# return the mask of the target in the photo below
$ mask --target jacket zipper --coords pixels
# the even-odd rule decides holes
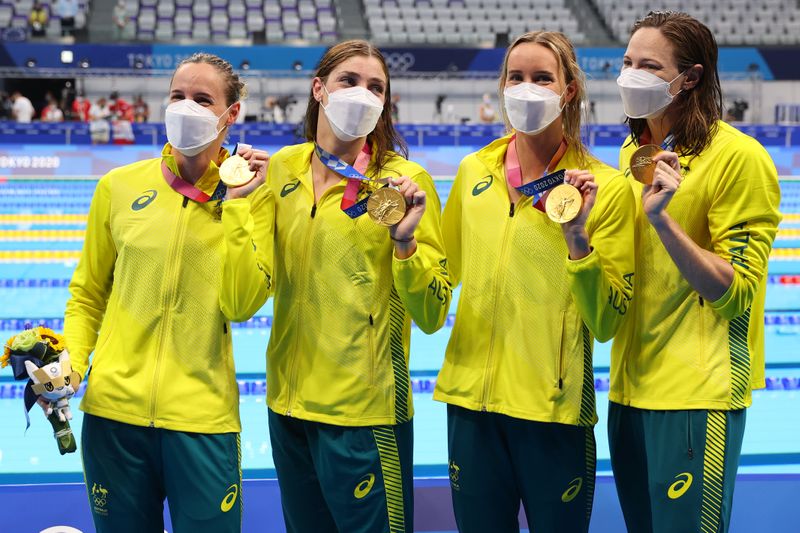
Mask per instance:
[[[151,395],[150,420],[149,426],[154,427],[157,393],[157,388],[160,372],[160,368],[163,356],[165,338],[169,325],[172,306],[174,302],[175,280],[174,270],[177,260],[179,245],[182,241],[183,229],[183,221],[189,199],[185,196],[182,201],[182,206],[179,211],[176,226],[176,234],[166,265],[165,277],[168,283],[163,299],[164,307],[164,315],[161,324],[156,362]]]
[[[492,327],[486,367],[484,373],[484,384],[481,401],[481,411],[487,411],[487,405],[490,386],[494,344],[495,340],[497,323],[496,319],[499,302],[498,292],[501,285],[501,277],[504,281],[504,276],[499,275],[495,277],[495,285],[493,293],[494,301],[492,320]],[[512,201],[510,204],[509,217],[511,220],[506,221],[504,228],[500,256],[500,265],[504,264],[505,260],[509,230],[514,219],[515,209],[515,205]]]
[[[312,205],[310,213],[311,222],[309,226],[305,247],[301,260],[299,273],[300,277],[302,290],[298,290],[298,294],[301,295],[298,305],[296,325],[296,331],[300,332],[302,304],[306,287],[306,267],[307,259],[313,238],[314,231],[314,223],[318,205],[316,201]],[[286,416],[291,417],[294,400],[297,374],[299,338],[299,334],[295,336],[295,345],[292,354],[292,360],[290,366],[288,400]],[[321,202],[328,193],[327,190],[319,200]]]

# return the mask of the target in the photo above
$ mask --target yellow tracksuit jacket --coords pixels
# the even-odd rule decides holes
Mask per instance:
[[[274,318],[267,356],[268,405],[274,412],[312,421],[345,426],[365,426],[400,423],[411,419],[413,412],[408,366],[411,319],[427,334],[441,328],[447,316],[451,294],[440,228],[440,204],[431,178],[423,168],[394,154],[378,177],[409,176],[427,193],[427,208],[416,231],[417,251],[405,261],[395,257],[387,228],[378,226],[366,215],[352,220],[339,208],[346,180],[326,191],[315,205],[311,172],[312,142],[283,148],[270,159],[267,183],[275,194],[275,245]]]
[[[596,423],[592,353],[594,336],[604,341],[612,337],[625,316],[633,296],[633,230],[634,198],[629,184],[619,172],[590,157],[587,170],[593,172],[599,191],[586,225],[593,251],[583,259],[571,261],[561,227],[531,205],[531,198],[524,196],[517,206],[510,204],[503,165],[510,136],[497,140],[462,161],[443,215],[443,230],[453,283],[463,282],[455,323],[433,398],[469,409],[500,413],[527,420],[589,426]],[[558,168],[578,169],[577,151],[569,147]]]
[[[768,260],[781,216],[779,212],[780,192],[776,169],[768,153],[757,141],[721,121],[717,131],[709,147],[696,157],[680,157],[684,178],[666,210],[696,244],[731,263],[735,271],[732,285],[720,299],[714,302],[704,301],[682,276],[642,211],[641,200],[636,203],[637,232],[635,300],[628,320],[615,338],[612,350],[612,368],[609,400],[639,408],[660,410],[701,409],[729,410],[751,405],[751,389],[764,387],[764,309]],[[637,147],[628,140],[620,152],[620,168],[629,176],[630,158]],[[637,196],[641,196],[642,186],[630,178]]]
[[[91,371],[81,409],[90,414],[135,425],[205,433],[239,432],[238,399],[229,322],[245,320],[257,311],[268,295],[271,276],[273,199],[269,189],[262,186],[248,198],[222,202],[221,217],[215,200],[202,204],[183,197],[168,185],[161,173],[162,157],[175,174],[179,173],[168,144],[161,156],[115,169],[99,180],[90,208],[83,251],[72,281],[65,316],[65,332],[73,368],[84,376],[92,351]],[[196,186],[210,195],[218,184],[218,165],[212,162]],[[229,155],[222,150],[219,163]]]

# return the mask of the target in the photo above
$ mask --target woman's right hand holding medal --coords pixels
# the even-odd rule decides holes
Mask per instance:
[[[398,188],[406,203],[405,213],[401,221],[389,228],[390,235],[395,247],[395,254],[400,260],[410,257],[416,251],[416,244],[414,233],[420,222],[426,208],[426,194],[416,183],[406,176],[391,179],[390,184]]]
[[[655,168],[653,172],[653,181],[651,185],[645,185],[642,194],[643,210],[653,226],[657,225],[664,214],[667,206],[676,192],[683,178],[680,173],[680,164],[678,156],[675,152],[663,151],[652,157]]]
[[[242,157],[248,164],[248,170],[254,173],[254,177],[241,186],[235,186],[229,185],[227,190],[225,199],[228,200],[246,197],[257,188],[264,183],[268,164],[270,156],[266,151],[255,149],[248,145],[242,144],[238,144],[236,155],[231,157]]]

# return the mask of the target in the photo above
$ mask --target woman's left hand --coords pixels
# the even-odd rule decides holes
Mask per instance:
[[[228,187],[225,199],[227,200],[246,197],[259,186],[264,183],[268,164],[270,156],[266,151],[254,149],[250,145],[238,144],[236,155],[243,157],[249,164],[249,169],[255,172],[254,177],[247,184],[237,187]]]

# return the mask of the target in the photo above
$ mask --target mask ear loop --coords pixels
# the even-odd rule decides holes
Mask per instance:
[[[218,119],[218,123],[219,125],[219,120],[221,120],[224,115],[229,112],[236,103],[239,103],[239,101],[232,103],[219,117]],[[217,135],[223,131],[229,128],[229,126],[227,123],[227,118],[226,118],[222,126],[222,127],[217,130]]]
[[[561,98],[564,98],[564,104],[560,106],[559,113],[560,114],[562,113],[568,103],[566,100],[565,96],[567,91],[569,87],[569,84],[567,84],[562,92],[559,96],[559,103],[561,102]]]
[[[321,80],[323,90],[327,96],[330,103],[330,93],[327,89],[324,83],[321,79],[320,82]],[[327,111],[327,106],[323,103],[322,98],[320,98],[319,103],[322,108]]]
[[[676,97],[684,91],[682,87],[679,87],[679,91],[673,95],[671,92],[671,87],[675,80],[676,80],[682,76],[686,76],[687,72],[692,68],[690,67],[680,73],[674,78],[669,83],[667,89],[668,94],[674,99]]]

